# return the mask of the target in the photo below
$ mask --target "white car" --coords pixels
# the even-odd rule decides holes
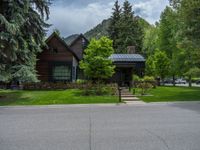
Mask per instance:
[[[175,82],[177,84],[186,84],[188,82],[186,80],[182,79],[176,79]]]

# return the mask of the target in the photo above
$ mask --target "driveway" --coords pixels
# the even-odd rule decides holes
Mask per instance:
[[[20,107],[0,107],[0,150],[170,150],[200,150],[200,103],[196,102],[192,103],[147,104],[134,106],[130,105],[85,105],[63,106]]]

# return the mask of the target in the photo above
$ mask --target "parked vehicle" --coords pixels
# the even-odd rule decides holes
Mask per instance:
[[[176,79],[175,82],[177,84],[186,84],[188,82],[184,79]]]
[[[197,83],[195,84],[200,84],[200,80],[199,80],[195,82]]]
[[[173,84],[173,79],[165,79],[164,82],[166,84]]]

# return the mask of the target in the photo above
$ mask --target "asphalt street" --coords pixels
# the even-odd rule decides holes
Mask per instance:
[[[192,102],[190,103],[180,103],[158,104],[132,105],[78,105],[60,106],[20,107],[0,107],[0,150],[200,150],[200,102]]]

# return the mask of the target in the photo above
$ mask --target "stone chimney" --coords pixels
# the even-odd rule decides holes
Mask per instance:
[[[127,49],[127,53],[130,54],[135,54],[136,53],[136,49],[135,46],[128,46]]]

